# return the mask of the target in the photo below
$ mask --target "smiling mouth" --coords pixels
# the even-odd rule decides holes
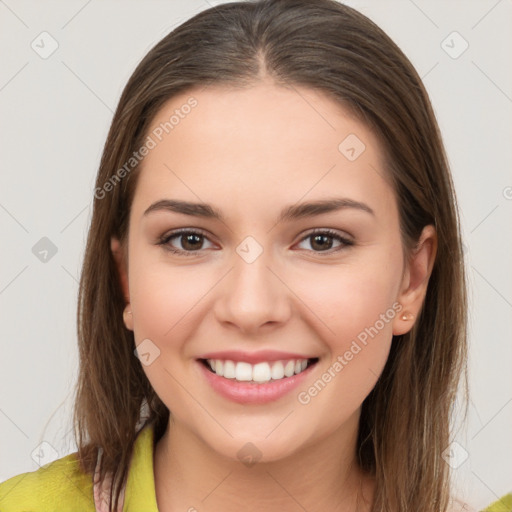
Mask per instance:
[[[236,362],[231,360],[198,359],[210,372],[215,374],[220,377],[240,382],[250,382],[258,384],[263,384],[280,380],[284,380],[288,378],[301,373],[318,362],[319,358],[312,358],[308,359],[291,359],[268,362],[261,362],[256,364],[240,361]]]

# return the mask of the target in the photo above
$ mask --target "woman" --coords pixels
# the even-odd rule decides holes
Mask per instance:
[[[34,473],[20,475],[0,485],[0,510],[191,510],[463,511],[450,494],[448,466],[443,455],[449,444],[450,412],[466,358],[466,299],[464,270],[455,196],[442,142],[428,96],[414,68],[395,44],[367,18],[348,7],[329,0],[264,0],[221,5],[198,14],[165,37],[140,63],[123,92],[110,129],[96,181],[94,208],[81,278],[78,311],[80,366],[75,412],[78,451]]]

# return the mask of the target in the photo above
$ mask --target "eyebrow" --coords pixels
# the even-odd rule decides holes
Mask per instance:
[[[282,222],[309,217],[315,216],[345,209],[356,209],[370,214],[375,216],[374,210],[364,203],[347,198],[334,198],[296,204],[285,207],[281,212],[276,222]],[[154,211],[168,211],[193,216],[214,219],[224,222],[225,218],[223,214],[212,206],[206,203],[194,203],[180,200],[168,199],[163,199],[154,203],[145,210],[143,217]]]

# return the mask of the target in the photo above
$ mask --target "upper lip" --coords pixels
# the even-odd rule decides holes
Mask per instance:
[[[239,351],[234,351],[226,351],[212,352],[201,355],[198,359],[225,360],[230,360],[236,362],[244,361],[253,364],[259,363],[261,362],[298,359],[302,360],[306,360],[316,357],[306,355],[288,352],[269,350],[264,350],[255,352]]]

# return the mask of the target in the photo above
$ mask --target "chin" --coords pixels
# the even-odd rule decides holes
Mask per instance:
[[[283,460],[291,456],[297,451],[298,447],[289,442],[285,445],[279,442],[271,441],[263,437],[259,438],[255,437],[251,439],[249,436],[242,436],[229,441],[228,445],[214,447],[218,453],[227,458],[234,461],[238,461],[248,467],[252,467],[255,463],[269,463]]]

